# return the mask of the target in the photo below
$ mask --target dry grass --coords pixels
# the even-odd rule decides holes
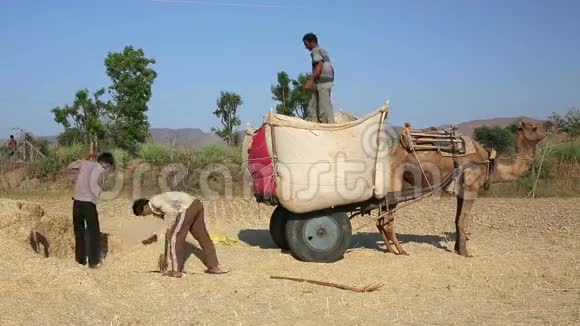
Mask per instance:
[[[72,259],[42,258],[20,241],[14,240],[6,230],[0,230],[0,275],[0,325],[41,324],[132,325],[154,324],[201,325],[359,325],[414,324],[578,324],[580,320],[580,238],[578,234],[580,199],[483,199],[477,203],[468,246],[475,258],[466,259],[449,252],[453,247],[453,199],[429,199],[401,210],[399,214],[399,238],[411,256],[404,257],[385,254],[378,250],[380,239],[368,217],[354,219],[353,229],[360,228],[345,259],[333,264],[308,264],[297,261],[273,246],[267,229],[271,208],[240,199],[206,203],[210,232],[218,232],[241,240],[235,247],[218,246],[219,258],[233,272],[222,276],[206,276],[192,244],[186,266],[187,275],[179,281],[148,272],[155,269],[160,243],[145,248],[137,243],[160,225],[156,221],[141,220],[131,216],[129,203],[125,198],[103,203],[100,207],[102,229],[129,244],[125,249],[108,257],[102,269],[93,271],[77,266]],[[268,279],[272,275],[306,278],[359,286],[375,283],[386,283],[381,291],[362,294],[314,285]],[[69,214],[71,203],[68,198],[36,198],[48,214]]]

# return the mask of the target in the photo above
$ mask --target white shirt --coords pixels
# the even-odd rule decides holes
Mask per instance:
[[[184,192],[166,192],[152,197],[149,201],[149,205],[154,215],[162,216],[167,226],[170,227],[175,224],[177,217],[185,213],[196,198]]]
[[[98,162],[82,160],[78,160],[71,163],[67,168],[67,172],[71,174],[75,180],[75,185],[73,198],[78,201],[89,202],[96,204],[105,185],[107,175],[107,171]]]

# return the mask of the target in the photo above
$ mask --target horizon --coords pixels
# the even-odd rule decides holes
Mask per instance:
[[[279,71],[287,71],[292,77],[310,70],[309,55],[300,41],[304,33],[313,32],[319,36],[321,46],[328,50],[336,70],[336,82],[332,99],[334,108],[360,116],[372,111],[389,98],[392,102],[388,123],[395,127],[407,122],[422,127],[456,124],[467,121],[524,116],[535,119],[546,119],[553,111],[562,114],[572,107],[580,107],[580,40],[574,33],[580,29],[580,3],[572,1],[467,1],[455,0],[431,2],[423,0],[378,2],[370,0],[356,2],[320,0],[316,1],[237,1],[233,2],[128,0],[120,2],[109,0],[82,3],[59,0],[48,3],[35,1],[7,1],[0,4],[0,36],[5,44],[0,79],[0,106],[7,114],[0,122],[0,138],[7,138],[14,128],[22,128],[42,137],[58,135],[63,129],[52,120],[51,108],[71,103],[77,90],[87,88],[92,92],[109,84],[103,62],[108,52],[119,52],[128,44],[143,49],[146,56],[158,61],[153,67],[160,74],[154,84],[148,114],[151,128],[183,129],[192,128],[207,132],[220,122],[212,114],[220,90],[239,92],[245,102],[239,110],[242,131],[248,122],[257,127],[274,104],[270,90]],[[325,9],[326,16],[317,14],[317,9]]]
[[[504,117],[498,116],[500,117],[496,117],[485,119],[477,119],[457,122],[452,124],[448,123],[435,126],[417,126],[417,128],[423,128],[440,127],[450,125],[458,125],[468,123],[480,122],[485,121],[491,120],[506,119],[519,119],[542,120],[549,120],[546,118],[536,118],[528,116],[516,116]],[[156,130],[167,130],[171,131],[188,130],[198,130],[204,133],[209,134],[215,134],[210,130],[205,130],[200,128],[194,127],[180,127],[174,128],[166,127],[150,126],[149,130],[155,129]],[[37,134],[31,132],[34,137],[46,138],[49,137],[57,137],[58,134],[43,135]],[[241,125],[234,129],[235,132],[245,132],[245,125]],[[394,125],[390,123],[387,118],[386,124],[391,127],[396,128],[403,128],[403,124],[399,125]],[[19,135],[14,134],[15,138],[21,138]],[[258,127],[262,125],[252,125],[253,128]],[[24,131],[30,131],[28,130],[24,129]]]
[[[486,119],[479,119],[463,121],[458,123],[450,124],[445,124],[434,126],[417,126],[413,125],[413,128],[417,128],[421,129],[434,127],[439,128],[447,127],[451,125],[457,126],[462,124],[471,123],[476,123],[486,121],[504,119],[514,119],[515,122],[519,119],[542,120],[546,119],[537,119],[532,117],[526,116],[514,116],[512,117],[497,117]],[[164,127],[159,127],[151,126],[148,130],[165,130],[173,132],[177,131],[188,130],[199,131],[207,135],[209,134],[214,135],[217,139],[219,137],[209,130],[204,130],[199,128],[193,127],[170,128]],[[42,139],[53,138],[57,138],[59,134],[45,135],[40,135],[32,133],[33,136]],[[245,126],[240,125],[238,129],[234,129],[234,132],[239,133],[243,133],[245,130]],[[394,125],[386,121],[387,125],[393,128],[403,128],[403,125]],[[15,135],[15,139],[22,141],[22,135]],[[491,127],[499,125],[491,123],[493,124],[485,124],[482,126],[489,126]],[[256,125],[252,125],[252,127],[257,127]]]

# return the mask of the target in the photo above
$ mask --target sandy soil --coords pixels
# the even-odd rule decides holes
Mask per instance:
[[[12,239],[6,230],[0,230],[0,325],[40,324],[45,325],[81,324],[86,325],[315,325],[458,324],[540,324],[556,325],[580,323],[580,199],[482,199],[477,203],[468,247],[475,258],[463,258],[452,253],[454,202],[451,198],[425,200],[398,212],[399,238],[411,256],[396,256],[380,252],[381,239],[369,217],[353,219],[354,237],[352,247],[343,260],[333,264],[301,263],[273,246],[267,228],[272,208],[241,199],[206,202],[210,230],[240,240],[233,248],[218,244],[219,257],[232,273],[220,277],[203,274],[203,266],[196,255],[195,240],[188,238],[191,254],[186,263],[187,275],[182,279],[171,279],[149,271],[155,270],[161,244],[145,247],[138,243],[160,225],[154,221],[131,217],[128,199],[105,202],[100,205],[102,229],[127,242],[125,249],[108,257],[100,270],[93,271],[76,265],[73,259],[44,258],[36,254],[22,242]],[[383,282],[387,285],[381,291],[363,294],[309,284],[269,279],[271,275],[309,278],[354,285]],[[71,202],[65,198],[37,198],[28,199],[41,203],[47,213],[69,214]]]

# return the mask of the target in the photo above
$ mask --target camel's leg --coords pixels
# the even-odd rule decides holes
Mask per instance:
[[[393,213],[392,213],[389,220],[386,224],[386,228],[387,238],[391,241],[392,241],[396,248],[400,256],[401,255],[408,255],[408,253],[403,250],[402,247],[399,242],[395,231],[395,218]],[[389,205],[388,210],[392,212],[396,207],[398,205],[394,204],[390,204],[392,205]]]
[[[466,248],[466,243],[465,222],[464,213],[465,205],[465,201],[461,194],[457,198],[457,207],[455,223],[456,229],[456,236],[454,250],[457,253],[463,256],[468,256]]]
[[[468,253],[466,248],[467,232],[470,220],[470,213],[478,193],[479,178],[477,173],[480,170],[476,169],[472,170],[465,170],[463,178],[464,179],[462,188],[457,197],[457,207],[455,225],[456,223],[456,236],[455,251],[459,254],[465,257],[472,257]]]
[[[458,213],[459,217],[456,221],[456,238],[455,251],[459,254],[466,257],[472,257],[468,254],[466,246],[467,236],[467,220],[469,217],[469,215],[475,201],[473,200],[467,200],[462,198],[458,198],[458,210],[461,205],[461,209],[462,210]],[[463,204],[459,205],[459,201],[462,201]]]
[[[389,253],[395,253],[391,247],[390,242],[392,241],[395,246],[397,250],[399,255],[408,255],[402,248],[398,240],[395,231],[394,216],[391,212],[388,222],[385,223],[385,218],[381,218],[381,224],[382,232]],[[396,177],[392,178],[393,183],[391,186],[392,191],[400,191],[403,189],[404,175],[405,170],[404,166],[399,166],[393,173]],[[393,211],[398,204],[387,203],[388,207],[384,207],[390,212]]]
[[[390,234],[388,232],[387,228],[387,224],[384,224],[380,227],[382,227],[382,232],[383,236],[385,239],[388,253],[396,254],[398,253],[394,251],[391,244],[392,239]]]
[[[384,218],[382,218],[378,220],[376,225],[379,232],[383,238],[384,243],[388,253],[395,254],[395,253],[390,243],[387,232],[386,232],[384,224]]]
[[[455,236],[455,240],[454,251],[458,253],[459,253],[460,239],[461,232],[460,230],[461,214],[463,207],[463,199],[461,193],[459,193],[456,198],[457,200],[456,212],[455,223],[456,229]]]
[[[402,249],[402,248],[397,238],[395,230],[395,225],[394,218],[387,223],[386,228],[387,238],[392,241],[395,246],[397,250],[399,255],[408,255],[408,253]]]

